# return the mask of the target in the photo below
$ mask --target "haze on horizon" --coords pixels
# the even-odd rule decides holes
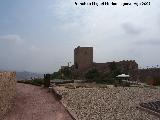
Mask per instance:
[[[5,0],[0,2],[0,69],[13,70],[19,71],[24,70],[35,72],[53,72],[58,70],[61,65],[67,65],[67,62],[73,62],[73,51],[76,46],[94,46],[94,62],[104,62],[126,60],[136,60],[140,67],[153,66],[160,65],[160,11],[160,0],[152,0],[150,6],[142,6],[138,7],[134,6],[125,6],[127,7],[118,6],[114,7],[110,6],[97,7],[93,6],[77,6],[73,3],[80,0],[31,0]],[[119,0],[116,2],[121,2],[124,0]],[[83,0],[86,1],[93,1],[91,0]],[[136,1],[143,1],[141,0],[133,0]]]

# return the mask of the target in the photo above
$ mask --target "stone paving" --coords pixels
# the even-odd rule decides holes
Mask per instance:
[[[141,103],[155,101],[160,100],[160,90],[159,88],[155,89],[147,87],[148,88],[130,87],[126,87],[100,88],[84,88],[68,89],[64,87],[55,87],[54,89],[60,94],[62,95],[62,103],[67,106],[67,107],[72,114],[78,119],[76,120],[159,120],[160,118],[145,111],[136,108]]]

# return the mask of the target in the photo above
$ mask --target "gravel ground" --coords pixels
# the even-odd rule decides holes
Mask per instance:
[[[135,87],[127,87],[101,88],[83,88],[71,89],[67,89],[63,87],[55,87],[55,89],[58,93],[62,95],[62,103],[66,105],[69,110],[77,119],[78,120],[129,120],[159,120],[160,118],[159,118],[144,111],[140,110],[136,108],[141,102],[146,102],[151,101],[160,100],[160,89],[143,88]]]
[[[65,109],[60,102],[56,101],[56,100],[51,92],[50,94],[47,90],[43,88],[31,85],[17,83],[17,96],[15,100],[15,103],[12,109],[7,115],[4,120],[72,120],[68,113],[67,113]]]

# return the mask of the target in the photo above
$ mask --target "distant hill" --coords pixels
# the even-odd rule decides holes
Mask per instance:
[[[43,74],[36,73],[25,71],[21,71],[23,72],[16,72],[16,76],[17,80],[30,80],[34,78],[43,78]]]

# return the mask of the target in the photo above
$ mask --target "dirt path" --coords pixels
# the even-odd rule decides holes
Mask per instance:
[[[11,111],[9,112],[4,120],[72,120],[72,119],[63,106],[57,101],[55,99],[52,93],[50,93],[45,89],[40,87],[29,85],[17,83],[17,96],[15,100],[15,104]]]

